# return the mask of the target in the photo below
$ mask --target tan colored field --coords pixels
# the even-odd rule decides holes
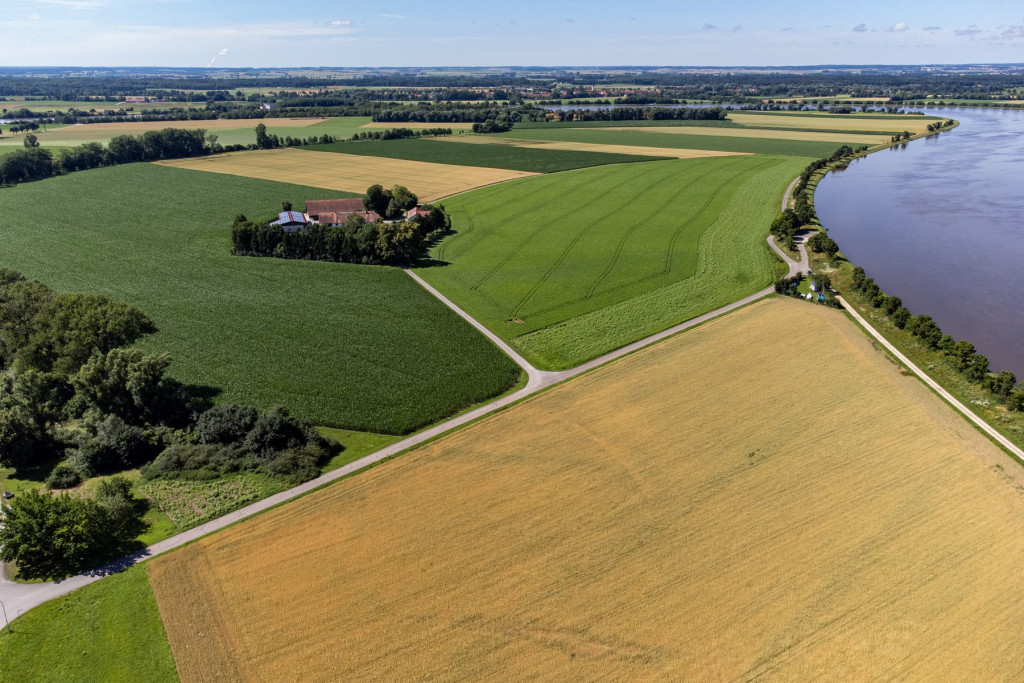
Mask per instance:
[[[889,135],[871,135],[852,133],[836,133],[812,131],[799,131],[779,129],[763,129],[696,126],[622,126],[620,127],[604,127],[600,130],[615,130],[646,133],[693,135],[704,135],[725,137],[758,138],[847,143],[858,145],[873,145],[889,141]]]
[[[182,680],[377,680],[381,679],[666,680],[1008,680],[1024,670],[1024,501],[1020,488],[995,465],[1020,470],[914,379],[907,377],[840,313],[793,300],[773,299],[756,304],[567,383],[416,451],[151,562],[150,575]]]
[[[928,124],[935,122],[935,118],[927,118],[919,116],[904,116],[897,118],[883,118],[854,115],[839,117],[791,114],[763,114],[747,112],[729,112],[728,118],[737,123],[763,128],[797,128],[831,130],[846,130],[859,132],[888,131],[900,132],[905,130],[914,133],[924,132]]]
[[[473,123],[460,122],[454,123],[431,123],[409,122],[371,122],[360,126],[360,128],[369,129],[385,129],[404,128],[414,130],[430,128],[448,128],[454,130],[472,130]]]
[[[437,138],[446,142],[450,141],[474,144],[486,144],[539,149],[577,151],[687,159],[694,158],[746,155],[746,153],[704,150],[681,149],[575,142],[515,139],[500,139],[492,137],[464,136]]]
[[[388,187],[396,184],[405,185],[422,199],[427,202],[471,189],[512,179],[536,175],[528,172],[452,165],[376,157],[329,153],[288,148],[269,150],[237,152],[204,157],[154,162],[165,166],[257,178],[363,194],[370,185],[378,183]]]
[[[166,128],[191,129],[205,129],[211,131],[252,128],[261,122],[267,123],[271,119],[215,119],[209,120],[156,121],[135,121],[116,123],[101,123],[79,124],[63,127],[56,130],[36,133],[40,143],[44,145],[57,145],[64,142],[78,143],[98,140],[105,141],[116,135],[128,134],[137,135],[150,130],[160,130]],[[278,127],[306,127],[322,122],[324,118],[275,118],[267,126]]]

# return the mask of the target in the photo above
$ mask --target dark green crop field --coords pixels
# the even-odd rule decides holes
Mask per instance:
[[[144,681],[154,683],[178,681],[175,665],[151,588],[146,566],[136,566],[122,573],[109,577],[33,609],[17,619],[12,625],[13,632],[0,631],[0,681],[33,681]]]
[[[513,129],[547,129],[570,128],[600,128],[629,126],[630,127],[715,127],[732,128],[744,127],[730,120],[621,120],[599,121],[522,121],[515,124]]]
[[[0,189],[6,216],[0,222],[0,266],[14,268],[59,290],[102,293],[142,308],[156,323],[160,331],[143,342],[146,349],[170,352],[174,360],[170,373],[181,381],[222,388],[222,400],[248,403],[261,407],[280,404],[316,424],[377,432],[402,433],[429,423],[504,391],[517,380],[520,371],[504,354],[397,268],[230,256],[230,223],[239,212],[256,219],[275,215],[284,199],[301,208],[305,199],[337,197],[343,193],[232,176],[208,174],[147,164],[135,164],[96,170]]]
[[[403,139],[399,140],[377,140],[348,142],[311,146],[311,150],[401,159],[457,165],[507,169],[531,172],[548,173],[602,165],[653,160],[657,157],[578,151],[547,150],[495,145],[469,144],[428,139]]]
[[[749,138],[695,135],[657,135],[641,132],[584,128],[562,128],[553,130],[537,129],[515,129],[509,132],[492,136],[498,139],[516,138],[520,139],[634,146],[677,149],[711,150],[759,154],[819,158],[832,154],[838,145],[834,142],[822,142],[787,140],[767,138]]]
[[[625,344],[739,298],[771,283],[772,271],[764,239],[770,222],[777,213],[783,190],[808,161],[804,159],[762,156],[736,156],[609,166],[528,178],[446,199],[456,233],[433,250],[433,258],[446,265],[419,269],[420,274],[489,328],[516,346],[535,364],[550,369],[568,368]],[[599,315],[600,325],[572,323]],[[656,292],[671,292],[663,301]],[[639,319],[634,313],[641,308],[646,311]]]

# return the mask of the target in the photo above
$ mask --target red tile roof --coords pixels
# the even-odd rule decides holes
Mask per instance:
[[[361,198],[353,198],[349,199],[311,200],[306,202],[306,213],[312,217],[327,213],[351,213],[364,211],[364,206]]]

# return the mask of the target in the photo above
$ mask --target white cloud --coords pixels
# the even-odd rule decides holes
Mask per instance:
[[[330,25],[335,26],[350,26],[353,22],[350,20],[334,20],[330,22]]]
[[[953,35],[958,36],[972,36],[984,33],[984,31],[973,25],[965,29],[959,29],[952,31]]]
[[[702,30],[716,30],[717,28],[718,27],[709,23],[705,23],[702,27]]]
[[[922,29],[923,31],[930,32],[938,31],[942,30],[941,27],[937,26],[927,26]]]
[[[908,30],[909,26],[904,22],[899,22],[891,27],[888,32],[903,32]]]
[[[1017,39],[1024,38],[1024,25],[1012,25],[1002,32],[1001,36],[1005,39]]]
[[[859,33],[863,33],[868,31],[867,24],[861,23],[855,26],[854,26],[852,30]]]
[[[42,19],[41,15],[34,13],[29,16],[28,19],[32,21],[38,21],[42,20]]]

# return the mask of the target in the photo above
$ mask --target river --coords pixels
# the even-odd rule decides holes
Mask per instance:
[[[926,113],[959,120],[959,128],[859,159],[846,170],[829,174],[817,187],[815,203],[819,217],[850,261],[860,266],[888,293],[900,297],[911,313],[931,315],[946,334],[971,341],[989,359],[993,371],[1008,369],[1024,380],[1024,182],[1024,111],[964,108],[927,109]]]

